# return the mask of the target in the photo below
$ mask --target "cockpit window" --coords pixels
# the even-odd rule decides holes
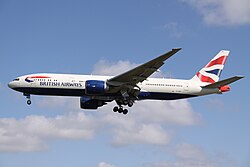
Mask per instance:
[[[16,78],[12,81],[19,81],[19,78]]]

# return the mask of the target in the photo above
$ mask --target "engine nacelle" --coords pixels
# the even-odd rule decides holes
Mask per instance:
[[[107,83],[106,85],[105,81],[95,80],[87,80],[85,83],[85,93],[88,95],[103,95],[108,88]]]
[[[105,105],[103,104],[107,104],[105,102],[100,100],[88,98],[89,97],[81,97],[80,100],[80,107],[83,109],[97,109],[99,107]]]

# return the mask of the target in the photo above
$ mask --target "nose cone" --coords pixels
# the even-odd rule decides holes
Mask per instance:
[[[19,86],[19,82],[17,81],[12,81],[8,83],[8,87],[15,90],[15,88],[18,88]]]
[[[13,81],[12,81],[8,83],[8,87],[12,89],[15,87],[15,83],[14,85]]]

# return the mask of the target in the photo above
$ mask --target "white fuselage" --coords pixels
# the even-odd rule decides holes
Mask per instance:
[[[85,92],[85,82],[88,80],[95,80],[106,81],[113,77],[111,76],[85,75],[60,74],[42,73],[37,74],[32,74],[19,77],[11,82],[9,83],[9,87],[20,92],[28,94],[43,95],[66,96],[88,96]],[[192,80],[171,79],[149,78],[148,79],[136,85],[140,88],[140,92],[138,95],[139,100],[147,99],[166,100],[170,100],[179,99],[198,96],[216,93],[221,93],[219,89],[205,89],[201,87],[200,83]],[[91,96],[91,98],[99,98],[115,100],[111,98],[116,96],[107,90],[104,95],[96,96]]]

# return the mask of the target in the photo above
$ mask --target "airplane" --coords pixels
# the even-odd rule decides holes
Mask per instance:
[[[60,74],[46,73],[29,74],[16,78],[7,85],[11,88],[16,91],[22,92],[27,99],[27,104],[31,105],[31,95],[69,96],[75,96],[80,97],[80,109],[96,109],[110,102],[114,101],[118,104],[113,109],[114,112],[123,113],[125,116],[129,111],[123,107],[125,106],[132,107],[136,101],[145,100],[174,100],[214,94],[221,94],[230,91],[230,84],[244,77],[242,76],[235,76],[219,81],[219,78],[226,62],[230,51],[226,50],[222,50],[205,66],[199,71],[190,80],[176,79],[153,78],[149,77],[155,72],[159,71],[159,69],[164,63],[168,59],[180,50],[182,48],[175,48],[170,51],[145,63],[123,73],[119,75],[115,76],[85,75]]]

